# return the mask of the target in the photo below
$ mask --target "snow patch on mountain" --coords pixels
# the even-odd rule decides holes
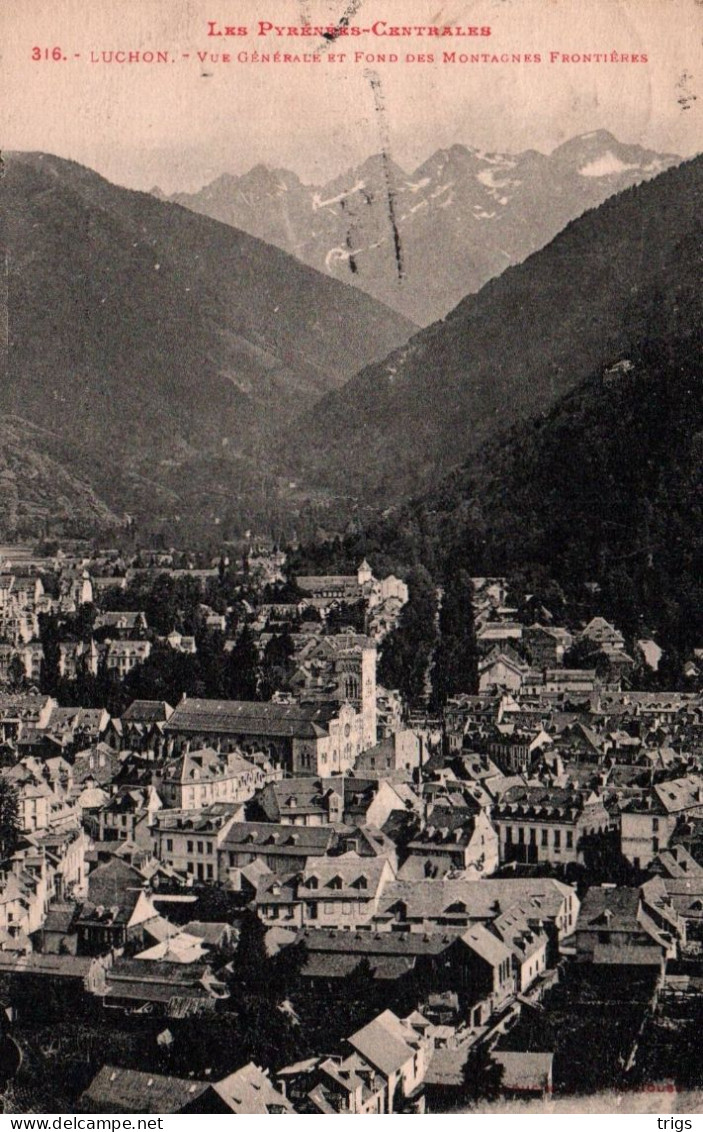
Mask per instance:
[[[579,169],[579,175],[587,177],[601,177],[618,175],[639,168],[637,164],[626,163],[609,150]]]
[[[416,182],[407,182],[405,183],[410,192],[415,193],[419,191],[431,183],[431,178],[425,177]]]
[[[320,193],[314,193],[312,199],[312,210],[316,211],[334,204],[339,203],[355,193],[362,190],[366,187],[364,180],[359,180],[351,188],[336,195],[323,200]]]

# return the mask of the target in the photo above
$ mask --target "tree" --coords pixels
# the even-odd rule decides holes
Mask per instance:
[[[439,617],[439,638],[432,675],[433,693],[433,707],[442,708],[449,697],[458,693],[476,694],[478,687],[478,658],[475,634],[473,600],[474,589],[471,577],[465,569],[458,569],[450,578],[444,590]]]
[[[223,689],[227,697],[234,700],[251,701],[257,698],[259,675],[259,658],[252,632],[248,625],[244,625],[237,641],[228,658],[223,675]]]
[[[270,962],[265,943],[266,928],[254,911],[246,909],[240,921],[238,945],[232,965],[230,980],[230,991],[235,999],[242,994],[266,995],[271,989],[268,972]]]
[[[0,862],[7,860],[15,852],[21,836],[21,829],[19,813],[19,801],[17,789],[7,778],[0,777]]]
[[[329,633],[333,634],[345,631],[351,631],[361,633],[365,632],[367,608],[365,599],[361,599],[355,603],[341,602],[338,606],[334,606],[330,609],[327,619],[327,629]]]
[[[271,984],[279,994],[288,994],[297,982],[308,957],[308,947],[302,938],[296,942],[282,947],[274,957],[269,960],[269,980]]]
[[[600,650],[598,645],[587,637],[578,639],[565,653],[563,660],[564,666],[568,668],[581,668],[585,669],[594,667]]]
[[[23,662],[18,654],[14,654],[11,659],[8,669],[7,685],[10,692],[15,693],[24,691],[28,683]]]
[[[164,573],[157,576],[145,602],[145,611],[148,625],[157,634],[166,636],[175,629],[178,616],[178,610],[176,588],[176,583],[170,575]]]
[[[270,699],[274,692],[285,689],[289,678],[293,670],[292,660],[295,650],[294,642],[287,627],[283,633],[273,635],[265,646],[258,689],[260,697],[265,700]]]
[[[428,571],[420,565],[411,571],[408,577],[409,600],[401,611],[398,627],[385,638],[382,647],[379,668],[379,680],[384,686],[399,690],[410,703],[417,702],[425,697],[428,672],[437,633],[436,617],[437,613],[437,598],[436,589]]]
[[[466,1099],[471,1101],[492,1100],[500,1097],[502,1080],[504,1075],[504,1068],[493,1058],[491,1050],[485,1043],[474,1045],[471,1049],[464,1065],[463,1074]]]
[[[53,614],[39,614],[39,633],[43,651],[43,659],[41,663],[40,688],[43,693],[50,695],[55,693],[59,680],[59,660],[60,654],[59,643],[60,639],[58,618]]]

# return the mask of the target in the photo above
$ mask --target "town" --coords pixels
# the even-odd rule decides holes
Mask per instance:
[[[230,555],[154,549],[124,551],[73,541],[0,547],[0,1045],[7,1050],[0,1086],[6,1112],[177,1113],[420,1113],[604,1090],[694,1086],[703,955],[703,649],[686,656],[674,690],[662,689],[663,651],[652,637],[633,638],[599,612],[581,621],[502,577],[471,577],[467,633],[460,641],[466,686],[438,687],[441,648],[422,654],[415,692],[398,686],[398,641],[420,606],[412,581],[359,560],[354,573],[318,574],[293,567],[287,550],[250,533]],[[434,633],[451,598],[439,590],[428,620]]]

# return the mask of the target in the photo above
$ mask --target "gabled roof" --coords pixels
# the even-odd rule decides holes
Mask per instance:
[[[507,667],[519,675],[523,675],[528,672],[528,666],[510,646],[506,646],[500,649],[497,647],[493,648],[479,664],[479,673],[483,673],[492,667],[500,663]]]
[[[80,1099],[89,1111],[99,1111],[158,1113],[176,1113],[207,1091],[209,1083],[139,1071],[105,1064],[97,1074]]]
[[[392,911],[394,906],[402,904],[409,919],[430,920],[453,915],[465,915],[474,920],[489,921],[516,905],[530,909],[534,919],[546,919],[559,915],[568,896],[575,896],[574,890],[561,882],[550,878],[490,878],[478,880],[446,878],[425,879],[407,883],[400,881],[389,884],[384,891],[379,914],[384,915]]]
[[[165,732],[175,733],[202,732],[298,738],[313,738],[325,733],[329,722],[339,713],[336,705],[329,703],[309,704],[214,700],[184,698],[177,706],[164,728]]]
[[[659,957],[666,946],[660,931],[643,908],[640,889],[635,888],[591,886],[584,896],[577,923],[577,932],[599,932],[605,930],[611,933],[650,937],[652,948],[658,948]],[[598,946],[613,950],[612,957],[609,950],[600,952],[597,962],[630,962],[624,958],[616,959],[617,954],[622,951],[622,945],[617,941],[609,941]],[[651,950],[649,946],[640,950]]]
[[[122,921],[128,920],[136,904],[144,885],[144,879],[137,869],[114,856],[106,863],[98,866],[90,873],[88,881],[88,900],[84,906],[81,919],[92,919],[99,909],[110,910],[115,909],[113,922],[118,919]]]
[[[478,923],[473,925],[462,934],[461,939],[468,948],[493,967],[498,966],[511,958],[510,951],[501,940],[494,935],[482,924]]]
[[[293,1114],[295,1111],[289,1100],[273,1085],[265,1071],[251,1062],[213,1085],[213,1089],[232,1112],[246,1115]]]
[[[664,782],[654,785],[653,791],[660,803],[667,812],[673,813],[699,806],[703,808],[703,778],[699,775],[689,775],[685,777]]]
[[[503,1050],[494,1050],[491,1055],[493,1060],[504,1069],[501,1081],[501,1089],[521,1093],[543,1092],[548,1089],[551,1079],[554,1054],[550,1052],[522,1052]]]
[[[384,858],[322,857],[308,863],[302,873],[297,873],[285,879],[279,876],[269,875],[262,878],[257,889],[256,902],[260,904],[282,903],[288,904],[296,900],[312,901],[317,900],[349,899],[370,901],[375,898],[385,877],[389,877],[389,866]]]
[[[134,700],[122,715],[122,721],[132,723],[146,723],[165,722],[170,718],[174,710],[166,701]]]
[[[417,1038],[410,1027],[404,1027],[400,1019],[391,1010],[386,1010],[365,1026],[350,1036],[347,1041],[359,1054],[386,1077],[398,1072],[414,1057],[418,1044],[416,1039],[412,1046],[407,1040],[411,1035]]]
[[[315,827],[295,826],[261,822],[235,822],[230,826],[220,844],[221,850],[251,848],[253,852],[260,849],[266,855],[277,854],[305,856],[309,854],[323,855],[334,845],[336,838],[335,828],[331,826]]]

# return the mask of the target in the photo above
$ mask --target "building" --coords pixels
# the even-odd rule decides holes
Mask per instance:
[[[552,669],[563,665],[564,656],[573,643],[573,636],[564,628],[535,624],[526,628],[524,634],[524,641],[529,651],[532,663],[535,669]]]
[[[227,1077],[210,1085],[206,1091],[200,1094],[181,1111],[191,1113],[199,1113],[251,1115],[293,1114],[295,1110],[285,1095],[274,1086],[267,1071],[251,1062]]]
[[[640,889],[610,886],[592,886],[585,894],[578,916],[575,939],[577,961],[606,966],[649,966],[664,969],[667,958],[676,956],[676,940],[673,932],[660,929],[645,906]]]
[[[509,775],[520,774],[527,775],[531,770],[536,752],[553,743],[551,737],[541,728],[533,730],[522,729],[510,724],[501,724],[496,726],[488,741],[487,747],[489,756],[503,773]]]
[[[384,1112],[392,1114],[395,1110],[396,1098],[400,1098],[400,1104],[417,1095],[421,1088],[433,1051],[433,1045],[430,1025],[422,1015],[416,1013],[405,1019],[400,1018],[390,1010],[384,1010],[381,1014],[349,1037],[346,1041],[358,1055],[380,1075],[385,1083],[386,1106]]]
[[[572,862],[583,862],[584,839],[604,833],[609,829],[610,819],[601,797],[595,793],[555,787],[515,786],[509,789],[493,807],[493,820],[499,834],[501,862],[509,862],[566,864]]]
[[[13,744],[29,729],[41,730],[46,728],[52,713],[58,705],[56,700],[49,696],[33,693],[0,693],[0,744]]]
[[[321,779],[302,777],[288,778],[266,785],[256,799],[256,813],[264,820],[286,825],[301,826],[320,826],[343,822],[344,782],[342,777]]]
[[[531,669],[523,676],[522,691],[524,695],[537,697],[551,695],[560,695],[589,696],[595,689],[598,683],[596,668],[582,669],[555,668],[551,669]]]
[[[301,872],[297,872],[286,878],[276,875],[263,877],[258,887],[254,903],[258,915],[266,924],[298,928],[306,927],[335,928],[350,930],[369,923],[378,912],[380,900],[386,887],[395,877],[394,869],[387,858],[357,858],[346,856],[339,858],[317,858],[307,863]]]
[[[623,856],[638,868],[644,868],[668,845],[679,819],[685,817],[703,817],[703,777],[693,774],[688,776],[658,783],[645,795],[625,800],[621,809],[621,847]]]
[[[116,671],[119,677],[122,678],[134,669],[137,665],[145,663],[151,652],[151,642],[141,640],[117,640],[108,642],[105,655],[107,668],[112,671]]]
[[[97,676],[100,662],[101,648],[92,640],[88,642],[76,641],[59,642],[58,674],[64,679],[74,680],[82,674]]]
[[[145,614],[141,611],[107,611],[97,615],[94,624],[95,631],[102,630],[107,630],[111,639],[127,640],[142,636],[148,628]]]
[[[505,945],[511,953],[517,993],[524,993],[547,968],[548,936],[542,925],[541,920],[530,914],[531,908],[518,905],[496,916],[491,925],[491,930]]]
[[[465,809],[455,811],[435,806],[424,826],[408,845],[408,858],[403,867],[401,875],[407,879],[423,879],[427,877],[445,876],[447,872],[471,870],[478,877],[493,873],[499,864],[499,842],[496,830],[488,814],[483,809],[469,815]]]
[[[256,862],[280,876],[303,871],[307,863],[329,856],[339,860],[346,854],[353,854],[354,858],[380,858],[389,860],[395,869],[395,845],[380,831],[370,827],[354,829],[346,826],[304,827],[281,826],[270,823],[246,822],[237,821],[225,829],[218,843],[218,882],[239,890],[241,873]]]
[[[243,752],[263,752],[271,763],[295,774],[327,776],[342,773],[352,768],[357,756],[363,748],[362,718],[348,703],[339,708],[333,703],[283,703],[190,699],[184,696],[164,726],[171,750],[176,753],[188,742],[222,750],[237,749]]]
[[[524,922],[547,930],[553,942],[555,956],[561,943],[574,934],[580,904],[575,889],[553,878],[539,877],[491,877],[477,881],[470,877],[449,876],[406,882],[399,879],[386,887],[374,925],[378,931],[404,931],[422,934],[441,931],[447,928],[461,929],[477,922],[490,926],[506,913],[518,913]]]
[[[302,701],[331,703],[339,707],[349,703],[362,718],[362,749],[375,745],[377,740],[376,673],[377,655],[375,641],[357,632],[320,636],[306,650],[305,656],[291,680],[291,686]]]
[[[604,618],[599,616],[593,618],[580,633],[579,640],[587,641],[598,647],[607,646],[624,650],[625,642],[622,633]]]
[[[479,1024],[497,1009],[506,1004],[515,991],[511,953],[500,940],[480,923],[465,929],[431,934],[310,929],[302,931],[295,939],[305,943],[307,957],[300,976],[316,987],[316,993],[343,994],[346,980],[364,960],[371,984],[382,988],[385,1001],[417,1001],[418,989],[431,993],[452,990],[471,1013],[472,1024]]]
[[[144,925],[157,917],[157,912],[145,890],[145,878],[137,869],[116,857],[112,857],[109,861],[96,867],[90,874],[88,880],[88,896],[81,909],[76,925],[78,940],[78,952],[82,955],[105,955],[116,948],[122,948],[129,940],[144,946]]]
[[[157,759],[165,748],[164,726],[173,714],[174,709],[166,701],[154,701],[136,700],[131,703],[120,719],[121,739],[125,748],[142,752],[151,752]]]
[[[183,875],[202,882],[216,883],[218,876],[218,853],[223,843],[228,829],[239,817],[241,810],[239,806],[216,803],[198,811],[169,809],[160,811],[155,815],[151,830],[151,835],[155,854],[162,863]]]
[[[255,861],[259,861],[277,875],[286,875],[303,869],[310,858],[315,859],[324,857],[339,846],[339,836],[335,828],[328,826],[317,828],[283,826],[267,823],[237,821],[227,827],[217,845],[217,876],[220,883],[238,888],[238,874]]]
[[[412,730],[405,728],[395,731],[360,754],[355,763],[355,772],[361,776],[381,777],[385,775],[399,775],[406,779],[410,776],[406,773],[417,769],[422,765],[423,749],[421,738]]]
[[[266,778],[265,772],[260,766],[248,761],[235,751],[219,753],[208,746],[194,750],[187,750],[164,765],[155,777],[155,786],[164,805],[185,810],[200,810],[215,802],[240,804],[252,798],[257,790],[264,786]]]
[[[110,1065],[103,1065],[79,1100],[79,1111],[94,1113],[180,1113],[211,1087],[209,1082],[197,1081]]]
[[[155,815],[162,806],[161,798],[152,786],[145,787],[124,787],[110,797],[108,801],[97,813],[98,835],[100,841],[130,841],[145,848],[151,844],[151,827]]]
[[[378,1114],[384,1113],[387,1107],[387,1092],[385,1079],[355,1052],[348,1056],[313,1057],[281,1069],[276,1074],[279,1084],[294,1104],[297,1113]]]
[[[489,692],[500,690],[517,691],[521,689],[525,677],[528,671],[528,665],[511,649],[501,649],[494,647],[479,663],[479,694],[484,695]]]

